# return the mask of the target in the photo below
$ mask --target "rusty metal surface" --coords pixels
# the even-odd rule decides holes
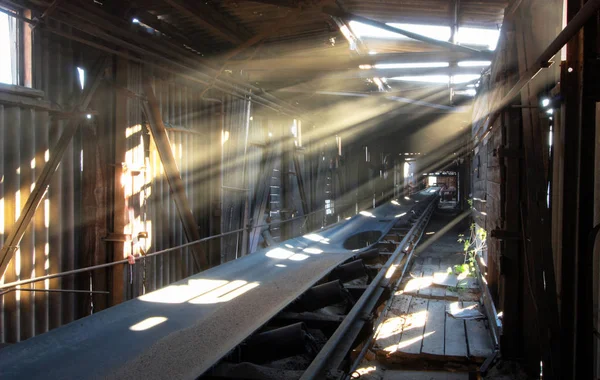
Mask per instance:
[[[93,315],[16,345],[5,348],[0,356],[0,371],[5,378],[89,378],[98,377],[121,378],[195,378],[340,263],[351,257],[355,253],[343,247],[343,243],[351,236],[362,231],[379,231],[384,235],[403,214],[410,211],[414,201],[401,201],[402,205],[387,203],[369,212],[364,212],[326,229],[287,241],[185,279],[159,290]]]

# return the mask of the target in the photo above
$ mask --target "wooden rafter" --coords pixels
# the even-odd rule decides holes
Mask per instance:
[[[234,44],[238,44],[242,43],[251,37],[251,34],[242,26],[237,22],[217,10],[211,6],[202,2],[195,2],[193,7],[184,3],[180,0],[163,0],[168,4],[184,15],[193,19],[195,23],[202,27]]]

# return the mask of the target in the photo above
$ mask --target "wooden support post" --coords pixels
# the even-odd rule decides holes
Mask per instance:
[[[522,213],[527,218],[522,221],[526,235],[524,237],[525,265],[532,298],[535,303],[536,316],[540,339],[544,379],[554,379],[559,378],[560,348],[560,329],[552,250],[549,239],[550,233],[550,214],[545,200],[547,185],[545,176],[542,147],[539,143],[542,139],[537,108],[522,108],[523,138],[523,145],[525,153],[525,176],[527,213]],[[534,62],[531,28],[524,14],[516,22],[516,30],[518,59],[520,72],[525,72]],[[528,84],[521,91],[521,104],[527,106],[537,105],[537,97]]]
[[[65,152],[78,129],[81,119],[75,118],[68,123],[55,146],[51,151],[49,159],[36,181],[35,186],[21,211],[19,218],[6,238],[4,244],[0,250],[0,276],[3,275],[19,244],[42,199],[53,176]],[[85,111],[88,107],[93,95],[104,77],[107,61],[106,57],[102,57],[96,64],[91,77],[93,79],[90,86],[86,89],[78,105],[73,111]]]
[[[282,221],[293,217],[294,206],[293,201],[293,182],[291,179],[291,171],[295,147],[293,139],[288,124],[283,120],[280,127],[281,134],[280,139],[282,147],[281,154],[281,169],[280,174],[281,178],[280,197],[280,214]],[[292,238],[294,234],[293,228],[294,226],[294,222],[289,222],[280,224],[280,229],[282,234],[281,239],[286,240]]]
[[[122,237],[125,231],[126,219],[125,194],[122,179],[124,174],[123,165],[125,158],[127,149],[126,142],[126,132],[128,116],[128,97],[126,91],[128,79],[128,61],[123,58],[116,58],[116,67],[115,78],[118,88],[115,93],[115,118],[112,138],[113,150],[113,158],[114,175],[112,179],[112,226],[110,226],[110,231],[107,237]],[[125,268],[121,265],[112,267],[109,275],[110,297],[110,305],[113,306],[122,302],[125,300]],[[122,260],[125,256],[125,239],[111,239],[111,245],[109,250],[112,262]]]
[[[311,212],[308,203],[307,197],[306,195],[304,182],[302,174],[302,169],[300,165],[298,154],[297,152],[293,155],[294,165],[295,171],[302,204],[303,214],[306,215]]]
[[[595,175],[594,164],[599,158],[594,156],[598,137],[596,133],[596,107],[599,100],[598,87],[598,21],[597,12],[578,34],[567,43],[567,58],[562,70],[560,82],[563,105],[561,111],[561,135],[555,139],[560,145],[561,156],[556,158],[556,164],[562,171],[561,186],[562,236],[560,241],[562,250],[561,271],[561,324],[563,354],[560,361],[561,377],[574,379],[593,378],[594,344],[597,340],[593,328],[597,312],[592,293],[593,279],[593,255],[587,238],[594,225],[594,206]],[[588,5],[594,1],[569,0],[567,4],[567,17],[570,22]]]
[[[273,172],[273,168],[275,163],[275,158],[279,151],[275,147],[269,145],[265,146],[267,150],[264,155],[266,156],[260,175],[257,188],[255,195],[254,206],[251,222],[252,225],[255,226],[263,223],[270,190],[271,177]],[[249,235],[249,253],[253,253],[257,249],[261,234],[261,228],[259,227],[251,230]]]
[[[508,239],[501,242],[500,273],[501,273],[499,301],[499,307],[504,311],[503,326],[503,332],[500,344],[503,356],[509,358],[519,357],[522,337],[520,332],[521,316],[520,304],[517,300],[518,295],[523,291],[519,288],[524,284],[520,281],[521,275],[519,253],[522,242]],[[504,185],[504,223],[503,228],[508,231],[521,234],[519,206],[521,202],[520,197],[520,160],[516,158],[505,158],[501,173],[501,181]],[[502,115],[503,135],[503,144],[511,149],[518,149],[520,145],[520,111],[510,109]]]
[[[150,131],[157,148],[158,153],[164,168],[166,177],[173,196],[174,201],[188,242],[196,241],[201,239],[196,222],[192,214],[186,194],[182,179],[171,148],[167,132],[160,113],[159,105],[151,85],[150,78],[146,76],[143,82],[143,90],[148,100],[142,102],[142,106],[150,127]],[[208,260],[199,242],[190,248],[193,252],[192,256],[196,265],[197,269],[204,270],[208,268]]]

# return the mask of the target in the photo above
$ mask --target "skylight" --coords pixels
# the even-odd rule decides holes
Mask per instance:
[[[388,80],[405,81],[416,82],[433,83],[446,84],[450,82],[450,77],[446,75],[422,75],[420,76],[403,76],[388,78]],[[452,78],[452,83],[457,84],[466,83],[478,79],[481,75],[473,74],[462,74],[460,75],[454,75]]]
[[[438,68],[449,67],[449,62],[424,62],[422,63],[399,63],[379,64],[375,64],[373,67],[377,69],[388,69],[421,68]]]
[[[405,30],[435,39],[447,41],[450,37],[451,32],[449,27],[442,26],[396,23],[388,23],[387,25]],[[365,37],[388,39],[410,39],[408,37],[372,26],[355,21],[350,21],[349,25],[354,33],[360,38]]]
[[[460,67],[486,67],[490,65],[491,63],[491,61],[462,61],[457,64]]]
[[[500,34],[499,30],[475,28],[462,27],[458,29],[457,40],[458,44],[479,46],[491,50],[495,50]]]
[[[484,49],[495,50],[500,33],[499,30],[491,29],[460,27],[457,34],[456,39],[458,44],[474,46]],[[394,23],[389,23],[386,25],[406,30],[427,37],[443,41],[449,41],[451,36],[451,28],[447,26],[416,24]],[[391,32],[355,21],[351,21],[349,24],[354,34],[360,38],[374,38],[385,39],[408,40],[410,38],[400,34]]]

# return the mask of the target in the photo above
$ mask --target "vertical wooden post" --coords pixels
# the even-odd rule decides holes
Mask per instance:
[[[280,139],[282,147],[281,154],[281,169],[280,173],[281,177],[281,215],[282,221],[289,219],[292,217],[294,209],[293,198],[293,187],[291,179],[291,165],[293,161],[294,148],[294,143],[287,120],[281,120]],[[293,229],[294,225],[294,221],[281,224],[282,240],[286,240],[293,237],[294,233]]]
[[[190,208],[181,176],[171,148],[167,132],[161,116],[158,103],[151,85],[149,77],[145,77],[143,83],[144,92],[148,100],[142,103],[143,109],[148,121],[153,139],[155,143],[165,171],[165,175],[169,184],[178,213],[188,242],[200,240],[200,236],[197,225]],[[191,246],[192,253],[197,269],[204,270],[208,268],[208,261],[200,243]]]
[[[594,208],[589,205],[594,202],[595,176],[594,163],[598,158],[594,156],[597,138],[596,132],[596,109],[599,98],[597,86],[598,80],[598,24],[597,17],[592,17],[583,28],[567,45],[567,58],[561,74],[561,89],[563,104],[561,111],[561,134],[559,142],[562,146],[562,154],[557,164],[562,166],[563,174],[562,183],[562,240],[561,323],[563,355],[561,359],[561,378],[593,378],[593,347],[597,339],[593,330],[594,324],[594,316],[597,312],[592,293],[593,279],[593,259],[592,250],[588,243],[588,236],[594,225]],[[567,4],[567,17],[570,22],[586,2],[581,0],[569,0]]]
[[[81,121],[79,118],[73,118],[66,126],[57,143],[50,152],[50,157],[39,176],[36,180],[35,187],[28,198],[17,220],[5,240],[4,244],[0,250],[0,276],[4,273],[13,255],[17,250],[20,242],[41,201],[60,162],[78,128]],[[90,86],[86,90],[79,104],[75,109],[77,111],[85,111],[88,107],[92,97],[104,76],[104,71],[106,67],[106,60],[103,56],[97,63],[92,78],[94,78]]]
[[[559,378],[559,363],[562,359],[560,355],[560,332],[552,251],[549,238],[550,232],[550,216],[545,200],[547,186],[544,168],[542,147],[539,143],[542,139],[540,128],[538,112],[536,108],[522,108],[523,142],[525,161],[526,207],[526,218],[523,222],[527,236],[523,236],[525,256],[525,268],[531,289],[533,301],[536,305],[537,324],[539,328],[544,378],[551,379]],[[518,61],[520,71],[524,72],[534,65],[532,37],[530,24],[526,19],[526,15],[522,14],[516,24]],[[529,84],[521,92],[521,103],[525,106],[537,106],[537,96]]]
[[[113,142],[114,156],[113,166],[114,170],[112,198],[112,207],[113,211],[112,220],[112,233],[115,237],[124,236],[126,221],[125,194],[122,182],[124,174],[123,165],[125,161],[126,149],[126,137],[128,100],[127,94],[125,93],[128,83],[128,61],[123,58],[116,58],[116,67],[115,78],[118,88],[115,94],[115,113]],[[111,305],[119,304],[125,300],[125,267],[121,265],[112,267],[110,279]],[[116,238],[111,241],[112,253],[112,261],[122,260],[124,257],[125,240]]]
[[[210,178],[211,204],[210,207],[210,228],[209,226],[210,235],[217,235],[222,233],[222,198],[223,194],[222,189],[222,151],[223,147],[222,142],[222,135],[224,127],[224,105],[222,99],[220,104],[212,108],[216,117],[211,134],[211,139],[212,144],[207,144],[207,150],[209,153],[209,167],[208,171]],[[221,264],[221,238],[217,239],[212,239],[208,242],[209,250],[209,263],[211,267],[216,266]],[[219,149],[211,148],[215,146]]]

